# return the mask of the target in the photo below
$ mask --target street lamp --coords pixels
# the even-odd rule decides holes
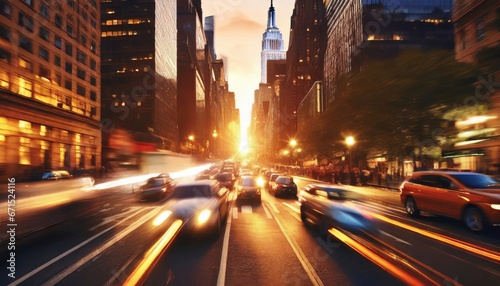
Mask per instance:
[[[293,155],[294,157],[294,150],[297,145],[297,141],[295,139],[291,139],[289,143],[290,147],[291,145],[290,157],[292,162],[289,163],[293,163],[293,165],[296,165],[293,162],[294,160]]]
[[[191,146],[191,155],[195,154],[194,153],[194,142],[195,138],[194,135],[189,135],[189,137],[188,138],[191,143],[190,142]]]
[[[218,147],[217,140],[218,134],[216,129],[214,129],[212,135],[213,139],[214,137],[214,142],[213,147],[214,153],[218,158]]]
[[[345,140],[345,144],[347,145],[349,157],[349,167],[352,168],[352,156],[351,147],[355,144],[355,140],[353,136],[347,136]]]

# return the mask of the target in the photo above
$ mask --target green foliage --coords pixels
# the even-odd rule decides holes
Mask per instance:
[[[345,149],[344,138],[352,134],[356,140],[355,149],[367,151],[371,149],[386,150],[392,155],[408,155],[409,150],[428,148],[432,154],[437,153],[431,145],[438,145],[436,134],[441,132],[444,114],[449,112],[455,106],[460,106],[466,97],[474,93],[472,86],[478,74],[470,65],[456,62],[451,51],[430,51],[408,50],[401,53],[395,60],[374,60],[365,64],[359,73],[349,76],[346,90],[340,92],[343,96],[338,98],[329,106],[317,124],[311,124],[311,128],[301,135],[309,144],[308,151],[329,154]]]

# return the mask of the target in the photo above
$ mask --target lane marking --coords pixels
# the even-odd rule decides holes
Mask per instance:
[[[275,213],[279,213],[279,212],[278,208],[273,204],[275,203],[269,202],[269,204]]]
[[[295,212],[299,214],[300,214],[300,209],[296,207],[291,205],[291,204],[284,202],[282,202],[283,204]]]
[[[284,235],[298,259],[310,279],[312,284],[318,286],[322,286],[324,285],[319,276],[316,272],[314,268],[300,248],[295,240],[290,236],[286,232],[278,217],[274,217],[280,229]]]
[[[162,208],[158,208],[153,210],[143,217],[129,226],[109,240],[103,246],[99,247],[71,266],[67,268],[56,276],[52,277],[49,281],[45,282],[42,286],[50,286],[55,285],[78,269],[86,263],[103,252],[108,248],[112,246],[136,229],[159,212]]]
[[[268,209],[268,207],[264,204],[262,204],[264,210],[268,219],[272,219],[272,217],[271,213]]]
[[[232,217],[235,219],[239,218],[238,217],[238,209],[237,207],[233,207],[231,213],[232,211]]]
[[[130,216],[122,220],[116,224],[104,230],[84,241],[63,253],[52,259],[21,277],[14,282],[8,285],[11,286],[17,285],[28,279],[42,270],[68,255],[77,250],[98,237],[111,230],[125,221],[134,216],[142,210],[137,210],[137,212]]]
[[[379,229],[379,233],[380,233],[394,239],[395,241],[403,243],[411,246],[412,244],[404,240],[390,234],[384,231],[380,230]]]
[[[226,229],[224,235],[223,244],[222,248],[221,259],[218,276],[217,282],[216,286],[224,286],[225,284],[225,280],[227,268],[228,248],[229,242],[230,230],[232,222],[232,216],[228,215],[226,226]],[[230,211],[234,213],[235,209],[236,209],[236,214],[238,209],[233,207]]]

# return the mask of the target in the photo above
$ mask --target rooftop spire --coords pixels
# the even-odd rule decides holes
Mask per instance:
[[[278,28],[276,27],[275,18],[275,10],[273,6],[273,0],[271,0],[271,4],[269,9],[268,16],[267,28]]]

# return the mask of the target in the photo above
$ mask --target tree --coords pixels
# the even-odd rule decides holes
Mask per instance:
[[[454,106],[463,104],[463,99],[474,92],[472,86],[477,73],[471,65],[456,62],[451,51],[433,51],[405,50],[397,58],[390,60],[373,60],[364,65],[361,71],[348,77],[345,95],[335,99],[321,118],[319,124],[314,124],[308,132],[308,138],[310,138],[311,150],[322,151],[328,147],[330,154],[336,148],[346,148],[342,144],[346,133],[356,137],[356,148],[366,151],[370,149],[383,150],[394,156],[411,156],[417,158],[430,147],[438,146],[440,137],[445,136],[443,126],[444,122],[443,115]]]

